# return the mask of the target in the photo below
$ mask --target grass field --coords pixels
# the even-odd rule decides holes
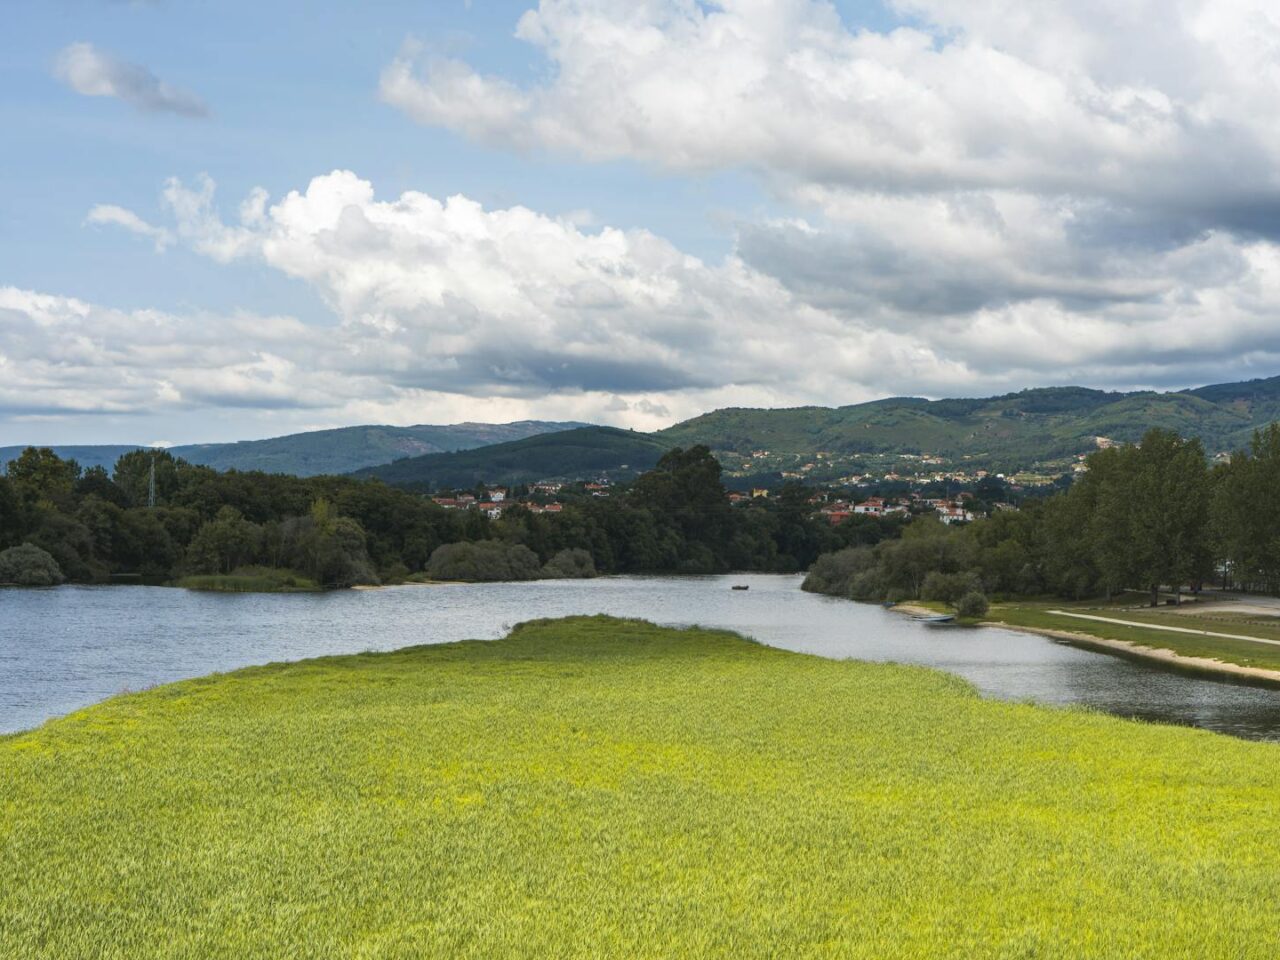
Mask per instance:
[[[932,958],[1273,958],[1279,953],[1280,749],[1200,732],[980,699],[959,679],[924,669],[823,660],[758,646],[729,634],[589,618],[527,624],[505,639],[260,667],[121,697],[0,742],[0,958],[100,958],[797,957]]]
[[[1019,626],[1084,633],[1105,639],[1120,640],[1158,649],[1168,649],[1185,656],[1212,659],[1252,667],[1280,670],[1280,646],[1218,637],[1209,637],[1088,620],[1054,614],[1054,610],[1082,613],[1136,622],[1280,640],[1280,629],[1259,623],[1259,618],[1235,619],[1173,612],[1168,608],[1135,609],[1118,603],[1108,605],[1100,601],[1073,603],[1058,601],[1018,601],[993,605],[984,621]]]

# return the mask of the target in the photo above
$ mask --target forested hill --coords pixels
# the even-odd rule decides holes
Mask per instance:
[[[305,476],[348,473],[364,467],[418,455],[464,450],[585,426],[574,422],[521,421],[503,424],[470,423],[400,427],[372,425],[308,432],[267,439],[229,443],[184,445],[170,448],[172,454],[194,464],[209,466],[219,470],[257,471]],[[97,446],[53,446],[59,457],[76,460],[83,468],[101,466],[110,470],[121,455],[140,446],[101,445]],[[24,446],[0,447],[0,466],[20,455]]]
[[[718,451],[745,455],[764,449],[777,454],[811,456],[822,450],[844,455],[879,453],[929,453],[950,458],[971,458],[976,461],[1036,463],[1068,457],[1095,449],[1097,436],[1125,442],[1137,441],[1147,430],[1158,426],[1188,437],[1199,437],[1209,453],[1244,448],[1254,429],[1280,419],[1280,377],[1166,393],[1118,393],[1075,387],[1040,388],[992,398],[930,401],[918,398],[893,398],[839,408],[807,407],[774,410],[733,408],[714,411],[659,432],[658,436],[678,446],[704,443]]]
[[[398,484],[432,487],[488,482],[501,483],[649,469],[665,449],[705,444],[717,453],[732,475],[777,473],[797,458],[808,460],[826,452],[832,476],[853,471],[857,460],[866,457],[929,454],[977,467],[1021,467],[1065,461],[1097,447],[1097,437],[1133,443],[1151,428],[1165,428],[1185,437],[1199,437],[1208,454],[1245,448],[1255,429],[1280,420],[1280,377],[1163,393],[1117,393],[1078,387],[1039,388],[992,398],[935,400],[900,397],[841,407],[717,410],[650,435],[577,423],[527,421],[505,424],[466,423],[448,426],[359,426],[236,443],[178,446],[170,452],[196,465],[307,476],[358,472]],[[59,456],[110,469],[120,455],[136,446],[54,447]],[[0,447],[0,466],[17,456],[24,447]],[[757,463],[749,460],[755,451],[770,451],[770,457]]]
[[[642,433],[608,427],[584,427],[466,451],[413,457],[359,471],[356,476],[376,477],[390,484],[427,490],[467,487],[480,483],[511,484],[555,478],[575,479],[597,476],[629,476],[651,469],[671,445],[662,439]]]

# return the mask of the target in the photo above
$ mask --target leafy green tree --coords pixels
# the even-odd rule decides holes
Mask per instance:
[[[972,619],[984,617],[989,612],[989,603],[987,597],[979,591],[972,591],[967,593],[956,602],[956,611],[962,617]]]
[[[341,588],[364,584],[377,584],[379,580],[368,557],[364,531],[356,521],[347,517],[336,517],[324,527],[320,542],[318,566],[311,572],[322,585]]]
[[[972,571],[952,573],[944,573],[932,570],[925,578],[921,588],[920,595],[922,599],[938,601],[954,606],[965,596],[976,593],[980,594],[982,585],[980,577]]]
[[[805,591],[853,598],[853,586],[855,579],[877,568],[878,562],[875,550],[867,545],[840,550],[820,556],[810,569],[801,587]],[[879,596],[860,596],[855,599],[883,599]]]
[[[69,499],[81,471],[77,461],[60,459],[50,448],[27,447],[16,459],[7,464],[7,474],[10,482],[19,495],[35,501],[61,502]]]
[[[725,558],[733,527],[733,516],[721,478],[721,466],[706,446],[698,445],[687,450],[675,449],[664,454],[654,469],[642,475],[634,485],[629,498],[635,505],[650,510],[656,519],[674,529],[684,541],[679,566],[685,572],[712,572],[726,567]]]
[[[428,574],[435,580],[478,582],[538,579],[543,571],[536,555],[524,545],[504,543],[500,541],[482,541],[473,543],[467,542],[443,545],[433,552],[427,567]]]
[[[1234,453],[1229,463],[1217,467],[1213,479],[1215,488],[1212,505],[1212,534],[1218,554],[1222,557],[1235,585],[1247,589],[1260,589],[1275,593],[1280,587],[1280,513],[1274,509],[1276,492],[1280,490],[1280,424],[1273,424],[1254,434],[1250,450]]]
[[[1138,567],[1138,575],[1150,590],[1152,607],[1157,603],[1161,584],[1170,584],[1177,595],[1185,582],[1197,583],[1206,577],[1211,567],[1208,520],[1210,499],[1209,474],[1203,449],[1198,439],[1185,440],[1170,431],[1154,429],[1146,433],[1133,456],[1131,484],[1135,542],[1131,545]]]
[[[157,506],[170,503],[180,485],[180,468],[187,465],[165,450],[139,449],[125,454],[118,458],[113,469],[113,481],[127,499],[129,506],[148,506],[151,472],[154,463]]]
[[[223,507],[214,519],[203,524],[192,540],[186,552],[186,566],[192,573],[215,574],[229,574],[239,567],[254,563],[259,553],[262,534],[261,528],[246,519],[234,507]]]
[[[580,548],[570,548],[558,552],[544,565],[542,573],[544,577],[555,579],[563,578],[572,579],[588,579],[596,576],[596,570],[590,552]]]
[[[91,496],[119,507],[129,506],[128,496],[112,480],[105,468],[100,466],[94,466],[84,470],[74,485],[75,498],[82,501]]]
[[[73,517],[50,508],[40,511],[38,524],[29,539],[32,544],[41,548],[53,556],[63,574],[70,580],[88,583],[106,580],[110,571],[108,565],[96,558],[94,540],[91,531]]]
[[[25,512],[16,491],[7,476],[0,475],[0,548],[16,545],[20,540],[26,529]]]

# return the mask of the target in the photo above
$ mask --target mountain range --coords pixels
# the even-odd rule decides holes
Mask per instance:
[[[465,423],[451,425],[383,426],[358,426],[301,433],[267,439],[226,443],[185,445],[167,448],[175,457],[221,470],[259,471],[304,476],[345,473],[407,457],[471,449],[483,446],[519,440],[535,435],[587,426],[576,422],[519,421],[505,424]],[[52,446],[57,455],[77,460],[82,467],[103,466],[110,470],[120,455],[146,446],[140,445],[104,445]],[[25,446],[0,447],[0,466],[19,455]]]
[[[1209,453],[1236,449],[1246,445],[1254,429],[1280,418],[1280,376],[1268,379],[1217,385],[1175,392],[1109,392],[1078,387],[1039,388],[990,398],[936,400],[893,398],[837,408],[809,407],[770,410],[731,408],[714,411],[661,431],[661,435],[678,444],[707,443],[716,449],[742,454],[761,449],[809,457],[822,450],[845,454],[905,453],[1014,462],[1027,465],[1069,457],[1095,447],[1098,436],[1124,442],[1136,441],[1150,427],[1161,427],[1201,439]]]
[[[766,476],[798,469],[817,480],[927,455],[932,460],[988,469],[1056,471],[1105,442],[1134,442],[1153,426],[1200,438],[1209,454],[1245,448],[1254,430],[1280,419],[1280,377],[1169,392],[1112,392],[1079,387],[1044,387],[994,397],[934,400],[903,396],[847,406],[776,409],[725,408],[650,434],[572,422],[465,423],[448,426],[359,426],[236,443],[191,445],[169,448],[177,456],[221,469],[257,470],[304,475],[357,472],[393,483],[427,488],[633,472],[650,468],[667,448],[704,443],[715,451],[730,474]],[[54,449],[86,466],[111,464],[133,446],[68,446]],[[0,464],[15,457],[22,447],[0,448]]]
[[[1255,429],[1280,419],[1280,377],[1172,392],[1111,392],[1079,387],[1040,388],[989,398],[930,400],[905,396],[840,407],[772,409],[725,408],[647,435],[599,428],[547,434],[517,443],[496,445],[458,454],[425,455],[361,471],[390,483],[428,488],[469,485],[480,480],[505,483],[546,478],[625,474],[655,461],[663,449],[704,443],[715,452],[731,476],[771,482],[781,475],[826,481],[856,473],[912,472],[902,465],[927,456],[934,466],[968,470],[1033,471],[1051,475],[1067,471],[1075,458],[1109,442],[1135,442],[1151,427],[1162,427],[1186,436],[1198,436],[1209,454],[1246,447]]]
[[[481,483],[511,484],[546,478],[578,478],[603,476],[626,477],[651,469],[672,445],[659,436],[610,427],[587,426],[466,451],[413,457],[359,471],[357,475],[378,478],[390,484],[432,490],[444,487],[465,488]]]

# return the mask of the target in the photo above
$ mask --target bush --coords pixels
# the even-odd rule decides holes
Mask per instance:
[[[954,606],[964,597],[972,593],[980,593],[981,585],[979,577],[971,572],[949,574],[933,571],[927,575],[921,588],[921,599],[941,601]]]
[[[989,609],[989,603],[987,597],[982,593],[975,590],[967,593],[956,604],[957,613],[962,617],[975,619],[985,616]]]
[[[591,554],[586,549],[570,548],[559,552],[547,562],[542,571],[544,577],[553,579],[560,578],[583,579],[596,577],[597,573]]]
[[[855,582],[860,576],[869,572],[876,566],[875,554],[871,548],[863,546],[850,548],[818,556],[801,586],[805,591],[846,597],[850,597]],[[876,597],[857,596],[852,599],[880,599]]]
[[[882,570],[878,567],[873,567],[852,576],[844,595],[852,600],[864,602],[880,602],[891,599],[895,601],[906,598],[902,596],[889,597],[889,588]]]
[[[539,579],[543,570],[536,554],[524,545],[491,541],[462,542],[443,545],[433,552],[425,570],[433,580],[484,582]]]
[[[46,551],[29,543],[0,551],[0,584],[14,584],[22,586],[42,587],[53,586],[63,583],[65,578],[54,557]]]

